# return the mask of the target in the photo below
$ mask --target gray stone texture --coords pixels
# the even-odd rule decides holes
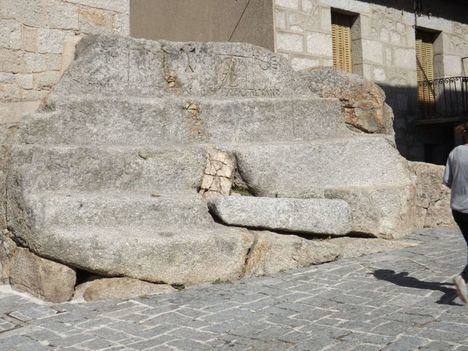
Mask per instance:
[[[222,196],[209,201],[208,206],[213,214],[223,223],[236,226],[268,229],[273,231],[296,232],[307,234],[345,235],[351,231],[352,227],[351,209],[345,201],[341,200],[315,199],[299,199],[241,196]]]
[[[9,273],[10,283],[12,287],[48,301],[58,303],[70,300],[73,295],[76,279],[76,274],[74,270],[64,265],[36,256],[27,249],[18,247],[12,259]]]

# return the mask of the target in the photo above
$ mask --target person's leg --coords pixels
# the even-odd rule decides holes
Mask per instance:
[[[456,276],[453,280],[457,291],[457,293],[460,298],[464,303],[468,303],[468,289],[466,283],[468,280],[468,264],[467,264],[461,274]],[[452,211],[453,216],[463,235],[468,245],[468,215],[457,211]]]
[[[468,246],[468,214],[463,213],[456,211],[452,211],[453,215],[454,218],[461,231],[464,238]],[[468,262],[467,264],[461,274],[461,275],[465,281],[468,281]],[[467,249],[467,257],[468,255],[468,248]]]

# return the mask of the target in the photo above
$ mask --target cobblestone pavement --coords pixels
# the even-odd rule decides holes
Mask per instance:
[[[341,351],[408,350],[468,350],[468,308],[461,305],[450,282],[450,277],[457,273],[465,263],[466,249],[460,234],[454,230],[438,229],[423,231],[412,236],[411,240],[419,242],[418,246],[407,249],[299,269],[270,277],[258,278],[233,283],[218,284],[188,289],[181,292],[128,301],[110,301],[86,304],[39,305],[23,297],[6,292],[0,293],[0,350],[32,351],[53,350],[272,350],[337,350]]]

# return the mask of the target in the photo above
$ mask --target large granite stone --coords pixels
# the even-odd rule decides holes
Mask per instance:
[[[48,301],[58,303],[68,301],[72,298],[76,281],[76,274],[74,270],[64,265],[35,255],[25,248],[18,248],[12,260],[9,274],[12,287]]]
[[[87,94],[131,96],[163,96],[172,95],[234,97],[311,96],[310,92],[306,85],[292,68],[286,58],[259,47],[244,43],[184,43],[161,41],[152,41],[115,36],[89,36],[82,39],[77,47],[76,54],[78,58],[71,66],[55,90],[64,94]]]
[[[193,98],[179,97],[156,98],[116,97],[66,97],[56,96],[49,99],[54,107],[53,111],[37,113],[23,119],[24,123],[19,136],[20,142],[29,144],[122,145],[122,139],[128,145],[165,145],[172,143],[184,144],[200,142],[220,143],[224,142],[241,143],[270,141],[311,140],[355,135],[345,125],[341,112],[341,105],[337,99],[302,98],[285,96],[280,98],[272,98],[220,99],[201,97]]]
[[[195,191],[200,183],[206,163],[206,148],[200,145],[182,147],[178,145],[158,147],[97,146],[93,145],[79,146],[62,144],[49,146],[35,144],[31,145],[13,145],[12,156],[14,163],[11,167],[15,169],[14,175],[20,174],[23,186],[30,191],[43,191],[47,190],[101,191],[101,190],[166,192],[170,193]]]
[[[279,234],[267,231],[253,231],[255,241],[246,259],[245,272],[246,277],[254,276],[269,275],[292,268],[296,268],[328,262],[343,258],[357,257],[365,254],[389,251],[408,247],[415,244],[398,240],[392,241],[383,239],[369,238],[343,237],[321,240],[309,240],[293,235],[289,235]]]
[[[133,223],[110,227],[92,226],[73,226],[34,228],[30,235],[22,237],[35,253],[52,258],[65,264],[104,276],[125,276],[156,283],[177,284],[193,284],[218,280],[235,280],[242,277],[246,254],[251,246],[253,239],[251,234],[245,230],[216,226],[204,227],[200,226],[182,227],[175,223],[173,227],[141,226]]]
[[[346,123],[355,130],[361,131],[367,133],[381,133],[394,135],[393,126],[393,112],[385,102],[385,93],[378,85],[356,74],[350,74],[346,72],[329,67],[321,67],[301,71],[303,79],[307,82],[311,91],[324,98],[338,98],[342,103]]]
[[[384,95],[359,81],[349,85],[362,89],[357,96],[345,91],[351,76],[340,78],[340,94],[329,95],[322,87],[334,81],[326,78],[318,90],[311,83],[311,77],[294,71],[285,58],[248,44],[230,43],[181,43],[157,42],[113,36],[90,36],[80,43],[75,60],[40,112],[24,119],[7,161],[0,171],[0,185],[8,174],[7,185],[1,189],[0,225],[9,227],[15,242],[39,256],[104,276],[124,276],[157,283],[184,284],[236,279],[336,259],[343,252],[329,241],[312,241],[296,236],[264,232],[257,236],[245,228],[231,228],[214,223],[197,191],[211,190],[211,166],[207,161],[210,149],[223,150],[229,157],[229,176],[221,166],[215,175],[232,181],[234,191],[255,196],[308,199],[315,198],[343,199],[351,208],[352,230],[387,238],[401,237],[414,227],[414,183],[405,160],[400,157],[389,134],[385,118],[378,113]],[[344,229],[332,227],[327,233],[343,233]],[[219,192],[228,194],[230,188],[218,186]],[[342,107],[353,109],[353,114],[341,112]]]
[[[360,137],[324,140],[308,143],[277,143],[236,146],[233,151],[237,157],[239,172],[253,193],[258,196],[273,197],[343,199],[351,206],[353,221],[353,231],[367,233],[378,237],[393,238],[404,236],[414,228],[414,186],[406,160],[399,155],[393,146],[386,138],[377,136],[371,137]]]
[[[317,199],[297,199],[239,196],[225,196],[210,200],[209,207],[212,213],[225,224],[229,225],[260,228],[279,231],[313,234],[343,235],[348,233],[352,230],[351,211],[349,206],[345,201],[339,200]]]

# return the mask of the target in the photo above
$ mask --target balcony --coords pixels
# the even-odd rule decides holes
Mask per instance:
[[[464,76],[457,76],[455,77],[450,77],[418,82],[418,86],[419,122],[425,124],[455,122],[464,120],[468,120],[468,77]]]

